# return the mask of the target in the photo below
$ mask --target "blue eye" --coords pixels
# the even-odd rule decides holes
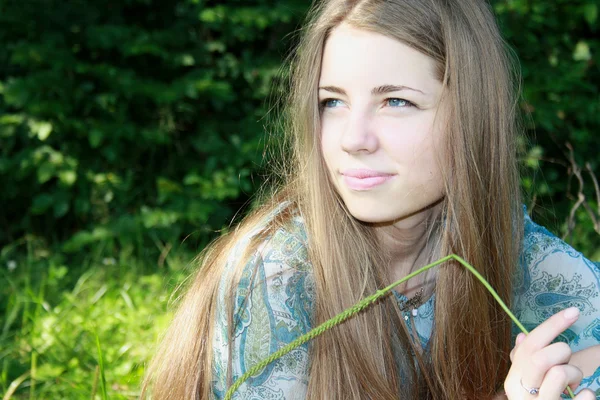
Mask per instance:
[[[398,98],[390,98],[385,100],[390,107],[412,107],[415,105],[412,103],[404,99]]]
[[[326,99],[320,102],[320,108],[335,108],[340,106],[344,104],[343,103],[341,100],[337,99]]]

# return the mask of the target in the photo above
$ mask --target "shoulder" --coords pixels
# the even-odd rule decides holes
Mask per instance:
[[[574,306],[580,308],[581,316],[577,323],[564,333],[560,339],[569,342],[575,347],[585,348],[589,345],[600,343],[600,267],[542,226],[536,224],[525,212],[524,221],[524,234],[519,268],[514,287],[515,299],[513,308],[517,317],[530,330],[557,312],[568,307]]]
[[[230,255],[224,273],[224,277],[233,272],[232,269],[241,267],[241,278],[237,286],[237,294],[238,300],[252,300],[253,296],[262,295],[266,296],[264,300],[271,304],[284,303],[290,307],[290,298],[294,297],[298,291],[306,294],[306,298],[312,299],[314,295],[312,273],[312,266],[309,259],[307,241],[307,236],[303,219],[297,212],[293,211],[289,216],[275,221],[279,216],[269,216],[247,235],[239,240]],[[221,290],[227,290],[226,285],[222,281]],[[237,312],[244,312],[238,308]]]
[[[273,214],[264,219],[245,235],[237,240],[228,257],[219,290],[215,319],[216,323],[213,341],[214,364],[213,369],[216,397],[223,394],[226,387],[225,377],[231,360],[231,373],[233,381],[271,354],[310,330],[312,323],[315,292],[311,265],[308,254],[307,237],[303,219],[296,211],[284,216]],[[302,392],[307,382],[308,366],[308,347],[305,345],[270,364],[240,387],[237,393],[243,398],[290,398],[288,394],[294,391]],[[240,277],[238,284],[230,288],[226,277],[238,270]],[[227,311],[228,298],[233,302],[233,313]]]
[[[245,315],[252,312],[252,303],[260,302],[275,319],[275,325],[285,324],[287,328],[291,329],[299,326],[306,327],[311,325],[311,308],[314,298],[314,284],[312,272],[312,266],[309,260],[305,228],[302,218],[298,215],[294,215],[270,233],[261,238],[253,251],[245,251],[238,249],[237,253],[245,253],[247,258],[244,264],[240,281],[237,287],[237,295],[236,308],[234,314],[243,320]],[[236,328],[243,329],[244,324],[242,323]],[[247,305],[242,304],[247,301]]]

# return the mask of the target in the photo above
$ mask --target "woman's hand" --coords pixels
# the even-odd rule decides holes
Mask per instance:
[[[515,346],[510,355],[512,365],[504,383],[504,387],[507,398],[511,400],[529,399],[558,400],[568,385],[573,390],[577,388],[583,377],[582,371],[576,366],[569,364],[572,354],[570,347],[565,343],[551,343],[558,335],[574,323],[579,315],[579,310],[575,308],[569,308],[554,315],[533,330],[527,335],[521,333],[517,337]],[[589,390],[582,390],[575,398],[579,400],[595,400],[595,394]]]
[[[596,370],[600,367],[600,345],[595,345],[579,351],[573,353],[570,362],[570,364],[574,365],[581,369],[583,373],[584,377],[592,376]]]

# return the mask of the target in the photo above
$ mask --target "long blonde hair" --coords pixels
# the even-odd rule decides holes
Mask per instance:
[[[330,32],[341,23],[389,36],[432,58],[437,64],[438,79],[442,82],[449,113],[444,142],[447,159],[446,194],[436,226],[440,233],[439,256],[456,252],[480,270],[507,304],[511,304],[511,279],[518,261],[522,231],[522,216],[516,156],[516,91],[511,65],[490,8],[483,0],[330,0],[314,5],[292,64],[292,89],[285,115],[285,131],[289,138],[284,184],[273,199],[255,210],[229,235],[212,244],[199,259],[199,268],[147,373],[143,391],[151,386],[154,399],[210,399],[212,374],[212,338],[218,285],[222,278],[224,263],[235,242],[285,200],[301,214],[309,236],[309,255],[315,282],[314,324],[325,321],[388,283],[384,273],[386,261],[370,226],[351,217],[328,178],[319,143],[320,119],[317,92],[323,46]],[[435,324],[428,352],[421,354],[410,339],[393,298],[387,299],[314,340],[309,349],[310,365],[307,397],[312,399],[487,398],[499,390],[507,373],[510,344],[510,321],[481,284],[454,262],[441,267],[436,278]],[[234,319],[232,301],[244,259],[228,278],[230,320]],[[284,223],[291,213],[283,211],[263,234]],[[400,379],[398,345],[405,358]],[[250,253],[265,235],[258,235],[248,248]]]

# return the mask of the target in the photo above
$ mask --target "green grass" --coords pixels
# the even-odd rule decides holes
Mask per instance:
[[[144,372],[144,364],[150,359],[159,336],[166,327],[170,318],[168,306],[174,288],[190,270],[186,268],[191,257],[170,255],[158,267],[156,259],[141,260],[125,255],[117,259],[95,255],[78,266],[70,265],[61,253],[41,252],[29,246],[21,257],[5,249],[0,256],[0,327],[0,393],[2,400],[13,399],[131,399],[139,397],[139,385]]]

